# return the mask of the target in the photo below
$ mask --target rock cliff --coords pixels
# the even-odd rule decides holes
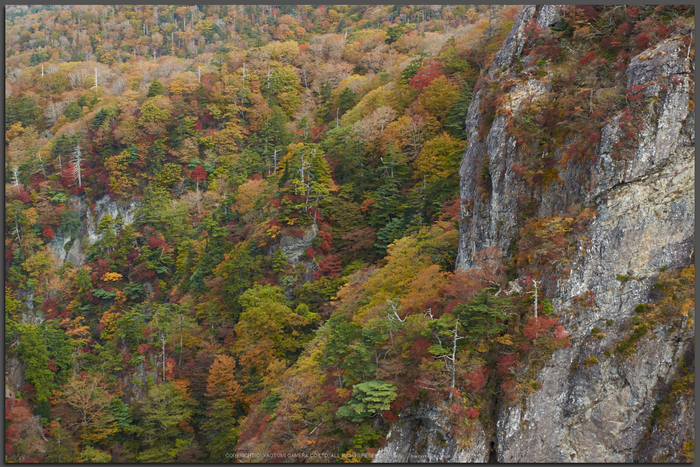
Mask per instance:
[[[497,112],[489,122],[484,122],[485,87],[475,91],[467,116],[467,145],[460,169],[461,188],[460,242],[456,269],[475,267],[475,253],[495,245],[511,256],[524,221],[521,204],[524,197],[535,200],[530,216],[537,219],[557,217],[577,206],[588,206],[594,213],[576,247],[567,251],[568,271],[542,279],[545,297],[549,298],[571,338],[571,346],[555,352],[536,377],[542,388],[518,403],[498,405],[495,431],[474,437],[470,455],[462,454],[448,437],[446,446],[418,452],[417,447],[423,439],[432,439],[441,428],[426,409],[395,423],[387,445],[378,452],[375,461],[433,462],[486,461],[492,441],[497,462],[613,462],[688,461],[687,451],[694,436],[694,399],[685,393],[669,392],[685,375],[684,365],[694,361],[694,312],[681,314],[673,324],[652,320],[640,326],[639,305],[661,301],[655,287],[664,277],[661,271],[679,271],[694,263],[694,107],[691,98],[694,92],[694,61],[680,35],[672,36],[632,58],[625,71],[628,89],[639,89],[648,104],[645,111],[634,116],[640,142],[625,158],[616,157],[615,150],[627,136],[620,130],[622,113],[613,116],[602,128],[595,147],[596,159],[587,166],[577,161],[558,166],[558,179],[545,187],[531,186],[512,170],[525,159],[509,130],[509,124],[524,105],[552,92],[552,76],[547,72],[505,86],[506,112]],[[558,24],[560,8],[525,6],[488,71],[487,79],[504,81],[527,45],[526,29],[534,23],[542,28]],[[630,356],[615,351],[617,346],[640,328],[636,351]],[[576,307],[582,296],[596,297],[587,307]],[[661,407],[666,407],[664,423],[656,422]]]
[[[132,200],[127,203],[119,203],[106,195],[99,199],[95,204],[94,208],[87,208],[83,198],[74,195],[70,197],[69,207],[79,213],[80,218],[83,222],[76,238],[71,238],[67,236],[59,229],[49,245],[50,250],[61,265],[67,260],[76,265],[81,265],[84,261],[83,247],[95,243],[100,237],[96,233],[100,220],[108,213],[114,219],[120,218],[123,226],[133,223],[138,202]],[[65,248],[71,242],[71,246],[67,252]]]
[[[477,429],[471,436],[469,446],[460,446],[444,425],[445,415],[436,407],[421,407],[416,410],[404,412],[399,421],[394,424],[387,435],[387,444],[377,452],[373,462],[378,463],[464,463],[487,462],[489,458],[489,451],[486,436],[483,429]]]

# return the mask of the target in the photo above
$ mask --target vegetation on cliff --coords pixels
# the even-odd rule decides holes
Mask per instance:
[[[533,376],[554,350],[570,345],[568,335],[537,283],[543,275],[565,272],[550,265],[580,245],[593,209],[576,209],[558,218],[526,221],[510,252],[492,247],[476,254],[476,269],[455,272],[460,207],[458,169],[465,146],[465,117],[474,89],[489,89],[481,103],[485,125],[507,109],[502,90],[548,67],[557,69],[549,105],[533,100],[509,128],[528,164],[512,169],[537,187],[551,183],[568,159],[596,160],[591,150],[606,118],[624,109],[620,130],[634,134],[635,112],[645,111],[640,89],[621,89],[622,74],[631,57],[684,28],[695,13],[686,7],[567,7],[555,28],[528,27],[527,60],[503,80],[490,79],[486,70],[512,27],[520,7],[408,6],[128,6],[16,7],[6,8],[6,151],[5,288],[6,408],[6,459],[11,462],[234,462],[233,454],[334,452],[348,459],[366,460],[383,444],[389,427],[403,409],[422,404],[449,407],[452,435],[466,444],[474,428],[494,425],[494,407],[500,400],[515,401],[540,388]],[[682,289],[683,306],[667,298],[654,309],[668,318],[687,311],[687,271],[659,282],[665,298]],[[566,141],[569,149],[560,160],[538,157]],[[622,160],[634,141],[631,135],[616,153]],[[490,182],[487,159],[482,180],[485,199]],[[522,215],[532,214],[532,200],[526,200]]]

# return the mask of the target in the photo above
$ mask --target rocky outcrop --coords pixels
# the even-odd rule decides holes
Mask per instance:
[[[393,424],[387,436],[387,443],[376,453],[373,462],[378,463],[466,463],[487,462],[489,455],[484,431],[479,427],[471,435],[470,446],[459,446],[449,432],[449,428],[444,426],[445,415],[433,407],[422,407],[417,410],[403,412],[400,416],[400,420]]]
[[[655,426],[651,432],[649,441],[645,443],[639,454],[639,462],[647,463],[672,462],[689,462],[688,452],[694,452],[694,445],[685,444],[694,439],[695,431],[695,404],[694,397],[683,395],[676,400],[671,408],[671,420],[661,427]]]
[[[102,237],[96,233],[98,226],[104,215],[109,214],[114,219],[120,218],[122,226],[133,224],[138,202],[134,200],[124,203],[120,203],[106,195],[96,201],[94,209],[89,209],[82,197],[72,195],[69,201],[69,208],[78,212],[83,223],[76,239],[65,236],[59,228],[56,235],[49,244],[49,248],[60,264],[69,261],[76,265],[82,264],[85,259],[82,247],[93,244]],[[71,246],[67,252],[65,247],[72,242]]]
[[[5,376],[6,398],[8,389],[12,398],[26,381],[25,376],[25,371],[27,366],[26,362],[20,360],[16,357],[9,357],[5,363]],[[10,345],[10,349],[18,344],[16,342]]]
[[[585,342],[581,335],[574,337],[572,347],[556,352],[549,364],[541,371],[538,380],[543,387],[526,401],[524,410],[520,405],[503,407],[497,423],[498,462],[631,462],[637,459],[639,444],[648,432],[647,421],[660,395],[660,387],[669,383],[675,375],[678,357],[687,350],[695,328],[687,328],[681,332],[669,332],[659,329],[654,337],[641,342],[634,358],[621,359],[617,357],[603,358],[603,349],[610,346],[610,342]],[[599,355],[601,363],[572,371],[572,363],[590,355]],[[620,335],[609,331],[605,334],[613,340]]]
[[[67,244],[71,241],[70,237],[66,238],[58,232],[54,237],[49,243],[49,249],[53,255],[59,262],[61,264],[65,261],[67,254],[65,248]]]
[[[525,193],[537,199],[536,217],[555,216],[583,203],[597,210],[586,231],[587,245],[581,245],[572,259],[571,275],[547,286],[546,292],[570,335],[572,346],[555,352],[536,379],[543,387],[520,404],[500,407],[496,432],[498,462],[626,462],[655,459],[677,459],[683,443],[693,438],[694,401],[686,397],[679,400],[676,415],[679,432],[658,430],[650,435],[647,421],[664,390],[678,374],[678,358],[693,347],[694,325],[686,316],[678,326],[656,324],[640,342],[633,357],[606,355],[627,334],[636,305],[649,302],[651,291],[661,269],[676,269],[690,265],[694,254],[694,113],[689,97],[694,90],[693,63],[681,49],[681,38],[671,38],[633,58],[627,71],[628,86],[641,86],[654,110],[636,117],[643,120],[639,146],[627,160],[612,157],[613,147],[621,138],[618,116],[604,127],[596,151],[599,157],[590,174],[590,185],[581,184],[582,167],[571,163],[559,174],[561,181],[537,193],[514,174],[510,168],[521,161],[514,139],[507,134],[508,114],[496,115],[484,140],[479,141],[481,90],[476,92],[467,116],[468,142],[460,169],[462,205],[457,269],[474,268],[474,253],[495,245],[505,252],[518,233],[518,198]],[[516,56],[524,49],[524,26],[534,18],[539,26],[550,25],[556,21],[557,8],[524,6],[503,46],[494,59],[489,75],[512,65]],[[515,114],[523,101],[550,92],[549,81],[533,79],[510,89],[509,109]],[[588,292],[595,293],[595,307],[572,313],[574,298]],[[479,187],[484,167],[490,175],[489,195],[483,197]],[[613,320],[602,339],[590,339],[592,327],[605,328],[607,320]],[[600,361],[592,366],[575,365],[591,355]],[[618,281],[619,274],[634,280]]]
[[[288,263],[293,264],[299,263],[309,247],[311,247],[313,241],[316,237],[319,231],[317,224],[313,223],[309,229],[304,232],[303,236],[299,237],[295,237],[290,235],[285,235],[281,237],[279,247],[285,256]]]

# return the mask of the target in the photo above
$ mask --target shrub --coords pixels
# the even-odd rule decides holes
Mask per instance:
[[[591,366],[599,363],[599,359],[597,357],[593,356],[590,356],[585,359],[584,359],[583,363],[586,367],[590,367]]]
[[[360,422],[379,412],[390,410],[390,405],[397,397],[397,388],[392,384],[381,381],[368,381],[368,382],[357,384],[353,386],[353,396],[346,404],[338,409],[337,414],[340,417],[345,418],[354,422]]]

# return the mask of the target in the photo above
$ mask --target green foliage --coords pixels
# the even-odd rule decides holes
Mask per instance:
[[[636,278],[632,276],[617,274],[616,273],[616,278],[620,283],[624,285],[627,282],[631,280],[636,280]]]
[[[25,377],[27,381],[33,385],[36,390],[36,400],[39,402],[46,401],[54,387],[54,375],[52,371],[48,369],[48,362],[50,357],[48,347],[42,331],[42,325],[20,324],[18,330],[21,336],[19,345],[16,350],[18,358],[27,363],[25,371]]]
[[[495,289],[491,288],[486,288],[476,294],[475,298],[454,308],[454,312],[459,318],[461,324],[467,335],[472,342],[477,341],[482,337],[497,334],[504,330],[509,314],[507,311],[511,307],[509,298],[498,298],[494,293]]]
[[[115,397],[110,405],[110,410],[113,415],[115,420],[119,426],[122,431],[128,432],[132,425],[132,420],[131,413],[129,409],[129,405],[123,402],[121,398]]]
[[[350,87],[346,87],[339,95],[337,101],[337,105],[341,113],[344,113],[352,108],[356,104],[357,98],[355,94]]]
[[[275,413],[278,403],[282,398],[278,393],[272,392],[261,402],[260,407],[263,411],[264,410],[269,413]]]
[[[65,108],[63,112],[63,115],[70,120],[73,121],[77,120],[82,117],[82,108],[75,101],[71,101]]]
[[[379,412],[390,410],[390,405],[397,397],[396,387],[392,384],[381,381],[369,381],[364,383],[360,383],[353,386],[353,396],[346,404],[338,409],[337,416],[348,419],[354,422],[361,422]]]
[[[92,260],[98,257],[108,257],[108,253],[112,251],[116,245],[117,240],[116,231],[116,223],[109,213],[106,213],[99,222],[96,233],[102,237],[87,248],[86,253],[88,260]]]
[[[272,263],[273,271],[278,272],[278,273],[284,271],[288,264],[286,260],[286,257],[283,252],[281,247],[274,252],[272,259]]]
[[[377,250],[380,254],[385,255],[389,246],[396,240],[404,236],[406,225],[403,218],[399,218],[397,217],[388,222],[388,223],[377,231],[377,236],[378,240],[374,245]]]
[[[80,268],[76,275],[76,284],[81,292],[86,290],[90,287],[92,287],[92,281],[89,273],[84,268]]]
[[[182,431],[182,426],[188,423],[194,413],[194,401],[184,395],[171,383],[169,382],[151,387],[146,398],[139,402],[137,411],[140,421],[138,432],[146,448],[138,456],[139,461],[154,462],[171,462],[175,460],[178,453],[184,449],[182,442],[189,437],[187,433]]]
[[[108,300],[112,299],[116,296],[116,292],[114,291],[106,291],[102,289],[92,289],[91,292],[94,296],[102,300]]]
[[[28,127],[35,123],[38,129],[43,129],[45,124],[42,107],[33,99],[27,95],[17,97],[13,95],[7,98],[5,104],[5,128],[10,128],[15,122],[21,122],[23,127]]]
[[[365,452],[367,448],[375,448],[379,447],[379,440],[383,437],[381,431],[375,428],[369,423],[365,422],[360,425],[354,435],[350,440],[350,443],[357,452]]]
[[[157,96],[155,97],[149,98],[141,105],[141,116],[138,123],[142,125],[147,123],[154,122],[165,121],[169,119],[171,115],[171,111],[169,109],[162,106],[163,99],[168,100],[164,97]]]
[[[144,341],[143,330],[146,323],[146,319],[139,306],[125,311],[124,315],[117,320],[117,330],[116,337],[117,337],[123,340],[132,348],[137,347],[140,343]]]
[[[459,93],[459,98],[452,103],[447,113],[444,125],[449,135],[456,139],[463,140],[467,140],[466,125],[466,120],[467,114],[472,97],[472,86],[468,84],[463,83]]]
[[[257,284],[246,291],[238,298],[243,310],[234,331],[239,338],[235,348],[246,351],[250,350],[244,343],[249,340],[255,342],[270,341],[273,347],[267,347],[271,354],[278,358],[284,358],[295,352],[302,347],[304,338],[299,334],[298,330],[311,321],[310,317],[301,315],[288,307],[279,287]]]
[[[400,24],[400,25],[387,28],[387,37],[385,40],[385,44],[390,44],[396,41],[405,34],[404,24]]]
[[[73,356],[73,351],[78,345],[74,340],[70,338],[60,326],[59,320],[48,320],[43,322],[40,328],[48,350],[49,358],[53,361],[53,365],[56,369],[55,378],[56,383],[61,384],[65,383],[72,372],[75,362]]]
[[[70,437],[70,433],[66,430],[57,422],[53,422],[51,432],[53,438],[49,444],[45,461],[50,462],[62,463],[75,462],[77,453],[75,449],[75,444]]]
[[[233,461],[230,454],[238,442],[240,432],[236,418],[231,406],[225,399],[215,400],[215,402],[207,412],[207,416],[202,425],[202,433],[207,441],[208,459],[209,462],[223,463],[232,463]]]
[[[599,363],[599,361],[597,357],[593,356],[590,356],[585,359],[584,359],[583,363],[586,367],[590,367],[591,366]]]
[[[95,448],[91,446],[86,445],[83,450],[80,454],[80,459],[82,463],[110,463],[112,460],[112,456],[108,453]]]
[[[238,244],[229,254],[228,259],[219,265],[214,272],[218,276],[222,278],[223,301],[232,318],[236,319],[243,308],[239,299],[244,292],[253,286],[254,282],[263,278],[263,273],[265,262],[261,257],[252,255],[245,244]]]
[[[401,76],[401,83],[408,84],[411,79],[416,75],[418,71],[423,65],[423,58],[421,57],[410,62],[408,66],[402,71]]]
[[[554,310],[550,300],[545,298],[542,302],[543,309],[542,311],[544,315],[548,316],[554,313]]]
[[[283,221],[290,225],[299,224],[305,226],[315,222],[317,218],[317,209],[325,199],[329,196],[330,172],[323,153],[317,145],[306,145],[302,143],[289,146],[289,151],[283,158],[281,163],[282,176],[279,183],[286,185],[279,191],[283,194],[281,204]]]
[[[146,97],[149,98],[165,94],[165,88],[162,83],[161,83],[156,79],[154,79],[150,86]]]
[[[156,184],[161,186],[165,188],[170,188],[177,182],[181,180],[182,167],[180,165],[172,163],[167,163],[156,175],[155,180]]]

